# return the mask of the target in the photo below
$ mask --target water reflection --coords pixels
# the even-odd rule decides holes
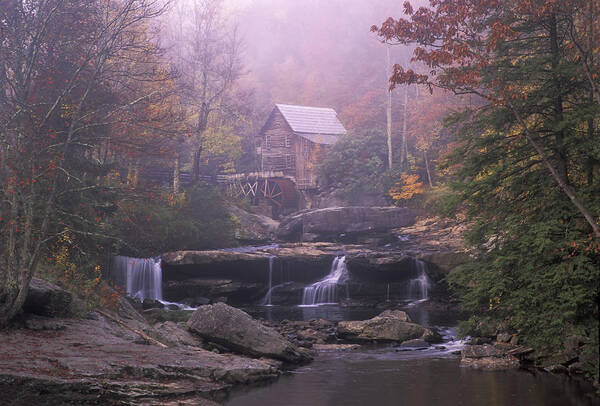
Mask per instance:
[[[545,374],[538,375],[517,371],[491,372],[460,368],[458,358],[436,357],[417,357],[388,351],[387,355],[379,353],[323,353],[310,365],[297,370],[289,376],[283,376],[274,384],[255,389],[246,389],[232,394],[225,404],[233,406],[240,405],[275,405],[284,404],[288,406],[353,405],[404,405],[417,406],[421,405],[508,406],[521,405],[542,406],[565,405],[587,406],[597,404],[582,394],[579,389],[562,378]]]
[[[440,332],[446,336],[443,349],[434,347],[418,351],[400,351],[392,346],[364,347],[357,351],[345,352],[322,352],[310,365],[294,370],[291,374],[281,377],[274,383],[259,387],[250,387],[235,389],[224,403],[231,406],[274,405],[298,406],[363,405],[403,405],[418,406],[422,405],[505,406],[523,405],[532,406],[585,406],[600,405],[598,399],[587,397],[578,385],[562,376],[516,371],[489,372],[459,367],[459,356],[453,353],[462,346],[462,342],[455,340],[456,328],[456,316],[444,311],[432,311],[424,303],[404,308],[414,322],[426,325],[440,327]],[[309,307],[286,306],[258,307],[245,309],[254,316],[270,320],[308,320],[319,317],[330,320],[361,320],[370,318],[380,313],[383,309],[343,307],[339,305]]]

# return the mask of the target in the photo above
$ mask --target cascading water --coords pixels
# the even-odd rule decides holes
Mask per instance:
[[[426,272],[427,270],[427,264],[423,261],[419,260],[415,260],[415,264],[417,271],[417,277],[410,280],[408,290],[408,298],[413,301],[423,301],[428,299],[428,292],[430,285],[429,279]]]
[[[273,266],[275,257],[270,255],[269,259],[268,280],[268,290],[261,304],[265,306],[272,306],[271,299],[273,287],[272,285],[273,277]]]
[[[313,306],[323,304],[328,304],[337,303],[337,288],[339,284],[344,282],[348,279],[347,270],[344,256],[334,258],[331,268],[330,273],[322,279],[304,288],[302,302],[302,306]]]
[[[117,285],[125,288],[127,296],[140,299],[142,301],[145,299],[162,300],[162,279],[161,258],[136,258],[121,256],[115,256],[113,260],[112,272]]]

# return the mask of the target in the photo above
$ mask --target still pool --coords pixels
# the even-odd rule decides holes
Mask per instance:
[[[455,354],[462,344],[456,337],[456,316],[415,306],[405,309],[415,322],[438,327],[446,336],[442,347],[423,350],[401,351],[392,346],[362,347],[358,350],[342,352],[321,352],[311,364],[298,368],[283,376],[273,383],[236,389],[229,394],[224,404],[230,406],[267,406],[274,405],[297,406],[368,406],[407,405],[411,406],[450,405],[475,406],[591,406],[600,405],[600,400],[589,395],[591,388],[583,382],[546,373],[521,370],[501,371],[480,371],[460,366],[460,355]],[[313,308],[289,307],[272,307],[247,309],[253,316],[271,320],[306,320],[317,317],[333,320],[364,319],[372,317],[381,311],[376,309],[344,308],[337,306],[321,306]]]

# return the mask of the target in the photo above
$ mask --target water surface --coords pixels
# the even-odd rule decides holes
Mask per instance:
[[[518,370],[504,371],[484,371],[460,367],[460,356],[455,353],[463,344],[456,336],[456,316],[446,312],[427,309],[425,303],[404,308],[415,322],[431,326],[437,326],[445,336],[445,343],[423,350],[406,351],[390,345],[382,346],[362,347],[358,350],[345,352],[321,352],[312,364],[297,369],[273,383],[258,387],[247,387],[234,390],[224,403],[229,406],[266,406],[275,405],[298,406],[365,405],[372,406],[401,405],[418,406],[422,405],[503,406],[600,406],[600,401],[585,394],[590,391],[587,386],[562,376]],[[343,307],[336,304],[312,307],[274,306],[245,309],[254,316],[269,320],[307,320],[318,317],[330,320],[358,320],[370,318],[380,313],[383,309]]]
[[[397,352],[389,348],[355,352],[335,353],[321,353],[313,363],[278,379],[275,383],[257,388],[246,388],[233,392],[225,403],[229,406],[253,406],[279,405],[294,406],[367,405],[371,406],[402,405],[418,406],[422,405],[507,406],[525,405],[530,406],[586,406],[599,404],[586,397],[578,386],[561,377],[545,374],[534,374],[522,371],[482,371],[459,367],[459,358],[450,354],[423,354],[418,351]]]

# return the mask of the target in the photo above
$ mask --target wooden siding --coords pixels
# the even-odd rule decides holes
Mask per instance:
[[[308,189],[316,187],[316,166],[324,157],[324,148],[294,133],[289,126],[280,112],[276,108],[270,116],[262,130],[261,139],[261,171],[282,171],[284,175],[294,177],[298,189]]]
[[[294,143],[295,135],[291,130],[280,112],[275,110],[270,116],[263,129],[261,142],[262,160],[262,171],[282,171],[287,176],[295,176],[296,172],[296,163]]]

